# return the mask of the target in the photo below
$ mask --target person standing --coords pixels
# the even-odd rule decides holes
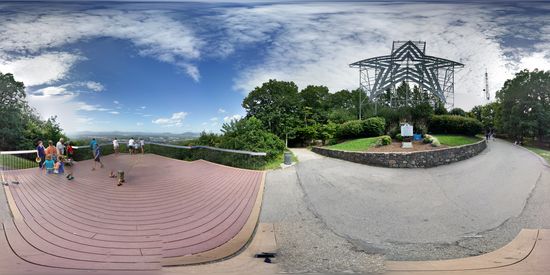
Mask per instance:
[[[37,152],[37,158],[40,158],[39,164],[39,168],[42,169],[44,164],[46,155],[45,148],[43,145],[43,144],[42,140],[38,140],[38,144],[36,148]]]
[[[64,139],[62,138],[60,138],[56,145],[56,152],[57,156],[65,155],[65,150]]]
[[[48,146],[45,151],[46,155],[46,156],[50,155],[52,160],[55,162],[57,158],[57,151],[56,147],[53,146],[53,143],[50,139],[48,142]]]
[[[66,152],[67,150],[67,155],[69,163],[73,163],[72,162],[74,155],[74,148],[72,146],[70,141],[67,141]]]
[[[92,154],[93,157],[95,157],[95,150],[97,146],[98,148],[97,143],[97,142],[95,138],[92,138],[91,142],[90,143],[90,147]]]
[[[143,155],[144,153],[144,146],[145,144],[143,139],[139,139],[141,140],[138,142],[140,142],[141,152]]]
[[[113,146],[113,147],[115,154],[118,154],[119,152],[119,143],[116,137],[115,137],[113,141],[112,140]]]
[[[134,150],[135,141],[132,136],[128,141],[128,145],[129,153],[132,154],[133,154]]]

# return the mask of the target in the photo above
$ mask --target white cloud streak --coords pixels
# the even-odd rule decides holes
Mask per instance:
[[[171,117],[167,118],[160,118],[153,120],[152,119],[152,123],[167,127],[181,127],[183,124],[184,119],[185,119],[188,114],[189,113],[183,112],[176,112],[178,113],[173,113]]]

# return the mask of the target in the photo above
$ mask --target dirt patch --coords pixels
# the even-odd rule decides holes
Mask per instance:
[[[367,152],[407,152],[428,151],[439,150],[444,148],[448,148],[448,146],[444,145],[442,145],[438,147],[434,147],[430,144],[425,144],[421,141],[414,141],[413,144],[413,148],[401,148],[402,144],[401,142],[394,140],[393,140],[391,145],[382,146],[376,147],[372,147],[367,150]]]

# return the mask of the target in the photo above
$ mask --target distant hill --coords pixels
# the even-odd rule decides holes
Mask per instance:
[[[89,140],[93,138],[102,141],[109,141],[116,138],[122,141],[126,140],[132,137],[135,139],[139,138],[148,141],[164,143],[170,143],[176,141],[192,139],[198,137],[199,137],[200,133],[191,132],[177,133],[171,133],[167,132],[163,133],[145,132],[134,132],[112,131],[103,131],[101,132],[87,131],[73,133],[68,135],[70,139],[78,139]]]

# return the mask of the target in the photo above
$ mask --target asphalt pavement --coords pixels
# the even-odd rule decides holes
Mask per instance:
[[[400,169],[375,167],[319,156],[305,149],[293,150],[300,161],[295,168],[296,178],[287,175],[285,181],[287,185],[297,185],[304,195],[298,198],[325,229],[346,241],[355,249],[397,260],[421,260],[454,258],[481,254],[499,248],[514,238],[521,228],[550,228],[550,205],[547,201],[550,196],[550,170],[532,153],[504,141],[491,141],[487,149],[473,158],[452,164],[426,169]],[[270,190],[279,179],[280,171],[269,172],[267,180],[266,201],[284,200],[290,194],[278,195]],[[286,206],[264,202],[264,218],[271,217],[274,224],[279,220],[273,213]]]

